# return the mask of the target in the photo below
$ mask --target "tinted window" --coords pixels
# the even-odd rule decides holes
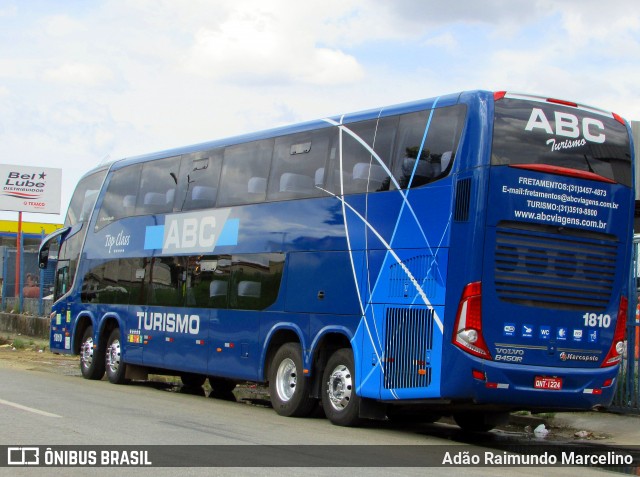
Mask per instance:
[[[626,127],[614,119],[596,113],[556,104],[505,98],[495,103],[495,113],[493,147],[491,161],[493,165],[524,164],[545,164],[592,172],[627,186],[631,185],[631,166],[629,138]]]
[[[339,154],[339,144],[332,151],[332,174],[326,179],[331,190],[339,194],[342,189],[346,194],[382,190],[388,188],[389,176],[372,152],[376,154],[389,169],[398,120],[397,116],[349,124],[347,126],[348,131],[342,132],[342,155]]]
[[[229,286],[229,309],[261,310],[265,309],[274,303],[277,297],[281,281],[284,259],[284,254],[254,254],[256,255],[233,256],[233,261],[231,269],[231,276]]]
[[[224,255],[214,256],[136,258],[117,259],[95,265],[84,275],[81,296],[84,303],[145,305],[210,308],[227,308],[251,310],[262,310],[272,305],[278,297],[284,262],[284,254],[269,253],[237,256]],[[68,261],[59,268],[59,296],[69,290]]]
[[[136,215],[142,215],[166,213],[172,212],[174,202],[180,163],[179,157],[173,157],[160,160],[143,163],[142,172],[137,200]]]
[[[335,128],[327,128],[308,132],[280,137],[275,139],[274,155],[269,184],[268,199],[274,200],[317,196],[323,194],[319,187],[324,187],[324,172],[327,166],[328,153],[332,134],[335,135]]]
[[[184,257],[157,257],[151,259],[148,280],[149,286],[147,303],[150,305],[163,306],[183,306],[182,286],[186,281],[186,271]]]
[[[218,206],[240,205],[260,202],[265,200],[272,153],[273,153],[273,140],[266,140],[229,147],[225,150],[222,174],[222,179],[218,199]]]
[[[125,304],[129,302],[129,291],[126,286],[126,280],[122,280],[121,274],[122,270],[120,260],[113,260],[94,267],[84,276],[81,292],[81,298],[83,302],[88,303],[119,304]]]
[[[70,204],[65,221],[65,226],[71,226],[77,223],[88,220],[95,203],[103,181],[107,171],[105,170],[93,174],[81,180],[75,190],[72,198]]]
[[[142,165],[138,164],[133,166],[126,167],[113,173],[110,179],[104,199],[101,206],[96,224],[96,231],[114,221],[124,217],[135,215],[135,209],[137,197],[137,192],[139,188]]]
[[[215,150],[195,153],[183,156],[180,171],[180,175],[178,181],[177,198],[174,208],[175,211],[201,209],[214,207],[218,191],[220,172],[222,166],[223,150]]]
[[[222,256],[210,256],[194,257],[190,260],[189,273],[187,288],[187,302],[188,306],[219,308],[228,308],[228,297],[231,262],[231,256],[224,255]]]
[[[451,168],[464,124],[466,108],[462,105],[456,105],[451,107],[439,108],[432,111],[423,111],[401,116],[395,158],[394,176],[401,188],[409,188],[418,187],[447,175]],[[428,126],[426,139],[424,136]]]

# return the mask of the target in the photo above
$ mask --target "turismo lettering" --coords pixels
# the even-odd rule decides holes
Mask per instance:
[[[159,312],[137,312],[136,315],[138,318],[138,329],[143,329],[149,331],[162,331],[196,335],[199,333],[200,319],[199,315],[182,314],[170,312],[161,313]]]

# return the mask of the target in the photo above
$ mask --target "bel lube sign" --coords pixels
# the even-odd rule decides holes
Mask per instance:
[[[60,214],[61,204],[61,169],[16,165],[8,165],[0,164],[0,210],[56,214]]]

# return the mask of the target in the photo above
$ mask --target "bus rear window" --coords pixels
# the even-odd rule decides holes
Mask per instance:
[[[495,103],[495,114],[493,144],[491,160],[492,165],[547,165],[589,172],[627,186],[631,186],[632,174],[629,136],[624,125],[612,118],[586,110],[543,102],[504,98]]]

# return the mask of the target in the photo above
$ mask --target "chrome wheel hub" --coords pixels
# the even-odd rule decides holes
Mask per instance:
[[[339,365],[334,369],[329,378],[327,390],[328,395],[331,405],[335,410],[340,411],[344,410],[349,404],[353,390],[353,384],[352,375],[349,369],[343,365]]]
[[[81,364],[84,369],[90,368],[92,364],[94,356],[94,345],[93,338],[89,336],[82,344],[80,353],[81,359]]]
[[[279,365],[276,376],[276,389],[278,396],[281,401],[286,402],[290,400],[294,394],[297,383],[297,370],[294,361],[289,358],[285,358]]]
[[[106,363],[111,372],[112,373],[116,373],[119,369],[121,357],[121,348],[119,340],[114,340],[111,344],[107,350],[106,355]]]

